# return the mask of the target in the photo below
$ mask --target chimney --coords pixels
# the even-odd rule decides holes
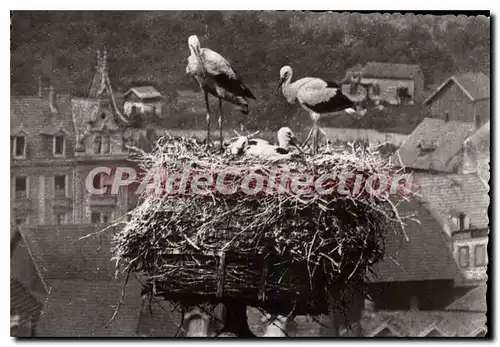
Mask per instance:
[[[56,102],[56,95],[54,89],[55,88],[51,85],[50,84],[49,91],[49,106],[52,113],[57,113]]]

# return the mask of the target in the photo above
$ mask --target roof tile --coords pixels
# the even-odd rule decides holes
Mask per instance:
[[[432,170],[447,172],[455,172],[457,163],[452,160],[463,148],[464,141],[476,130],[473,124],[454,121],[445,121],[441,119],[433,118],[425,118],[420,124],[412,133],[392,158],[392,162],[397,166],[403,166],[411,169]],[[429,152],[423,151],[421,147],[430,143],[434,143],[434,150]]]
[[[401,203],[398,208],[402,217],[414,216],[417,221],[408,220],[404,231],[408,237],[408,241],[401,235],[391,233],[386,236],[385,255],[383,259],[374,266],[374,275],[369,279],[373,282],[414,281],[452,279],[461,274],[452,255],[451,246],[447,241],[446,236],[443,232],[441,226],[425,204],[416,199]]]

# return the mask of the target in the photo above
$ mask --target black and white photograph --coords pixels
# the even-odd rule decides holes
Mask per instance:
[[[438,12],[399,12],[276,10],[121,10],[12,10],[10,22],[10,338],[197,338],[224,337],[246,339],[274,337],[291,338],[491,338],[492,245],[489,241],[491,218],[490,132],[492,31],[490,11]]]

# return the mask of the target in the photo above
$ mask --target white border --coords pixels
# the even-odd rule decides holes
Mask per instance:
[[[188,2],[180,1],[151,0],[145,3],[128,1],[116,1],[88,0],[84,2],[48,1],[29,0],[12,3],[5,2],[1,4],[12,4],[16,10],[109,10],[113,9],[126,10],[206,10],[210,9],[215,10],[277,10],[281,9],[294,10],[321,10],[330,9],[338,11],[357,10],[373,10],[374,8],[411,11],[420,9],[433,10],[451,10],[491,9],[494,14],[498,14],[498,2],[481,0],[469,1],[446,1],[424,0],[409,2],[396,2],[387,0],[371,1],[306,1],[256,1],[208,1],[192,0]],[[2,11],[5,15],[5,29],[1,37],[5,53],[3,55],[4,68],[2,69],[4,90],[0,95],[7,100],[3,103],[6,109],[4,115],[9,114],[10,102],[10,70],[6,70],[10,62],[10,32],[6,30],[8,24],[10,29],[10,14],[7,18],[7,11]],[[15,343],[15,339],[9,338],[10,334],[8,322],[10,318],[6,313],[1,316],[0,328],[5,329],[1,335],[10,345]],[[6,223],[10,218],[6,217],[9,210],[7,194],[3,194],[3,204],[0,210],[5,217],[1,219]],[[10,288],[6,279],[1,297],[4,301],[10,301]],[[85,341],[79,343],[95,346],[105,343],[118,343],[122,341]],[[316,341],[284,340],[290,346],[297,346]],[[1,157],[6,158],[10,157],[10,145],[6,143],[0,149],[6,153]],[[148,340],[147,344],[156,343],[160,345],[180,343],[175,341],[161,341]],[[6,126],[0,127],[0,131],[9,132],[8,117],[1,117]],[[333,343],[337,345],[345,345],[346,341],[319,340],[316,342]],[[1,170],[6,183],[10,180],[6,170]],[[211,340],[201,341],[183,342],[191,344],[209,341],[218,343],[218,340]],[[500,313],[496,299],[493,310]],[[498,37],[497,29],[499,24],[496,22],[494,37]],[[5,141],[10,138],[10,133],[1,137]],[[143,340],[135,340],[131,343],[144,344]],[[498,90],[494,88],[494,98],[498,100],[497,96]],[[348,339],[347,343],[361,344],[363,341],[351,342]],[[473,344],[473,340],[464,340],[468,345]],[[258,341],[251,344],[261,344],[268,340]],[[11,262],[6,258],[4,262],[5,266]],[[460,343],[460,341],[452,340],[447,343]],[[6,251],[2,253],[6,257],[11,251]],[[368,343],[377,343],[376,340],[369,340]],[[499,211],[495,210],[492,215],[498,215]],[[3,307],[9,307],[10,303],[6,302]],[[496,62],[497,56],[493,55],[492,57]],[[492,195],[500,194],[496,190]],[[494,180],[498,174],[496,169]],[[404,343],[404,341],[398,341],[395,343]],[[53,343],[54,339],[46,342]],[[495,188],[500,189],[498,183]],[[383,344],[385,341],[377,341]],[[500,267],[496,266],[497,272]],[[495,158],[498,162],[499,158]]]

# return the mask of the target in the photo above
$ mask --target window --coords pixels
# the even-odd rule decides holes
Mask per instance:
[[[485,266],[486,264],[486,245],[476,245],[474,250],[475,256],[474,255],[475,261],[475,266],[479,267],[480,266]]]
[[[372,94],[375,96],[380,96],[380,86],[378,84],[374,84],[372,87]]]
[[[111,217],[111,213],[109,212],[92,212],[91,217],[91,223],[100,224],[100,223],[105,224],[110,222]]]
[[[55,195],[58,196],[66,196],[66,176],[62,175],[63,176],[55,176],[54,179],[54,187]]]
[[[94,139],[94,153],[96,154],[100,154],[101,152],[101,143],[102,141],[100,136],[96,136]]]
[[[108,137],[104,139],[102,146],[102,152],[105,153],[109,153],[110,151],[110,138],[108,135]]]
[[[54,136],[53,141],[53,154],[57,156],[58,155],[64,155],[65,149],[65,140],[64,136],[60,135],[56,136]]]
[[[24,158],[26,155],[26,146],[25,137],[23,136],[15,136],[14,139],[14,147],[13,145],[14,157],[17,158]]]
[[[469,247],[467,246],[463,246],[459,247],[459,266],[463,268],[468,268],[469,266]]]
[[[91,223],[100,223],[101,217],[101,213],[99,212],[92,212],[91,217]]]
[[[19,199],[20,198],[26,198],[27,196],[27,178],[25,177],[16,177],[15,180],[15,197]]]
[[[465,230],[469,228],[468,218],[465,214],[461,213],[458,218],[459,224],[459,230]]]
[[[66,224],[66,213],[59,212],[54,214],[54,224],[57,225],[61,225]]]

